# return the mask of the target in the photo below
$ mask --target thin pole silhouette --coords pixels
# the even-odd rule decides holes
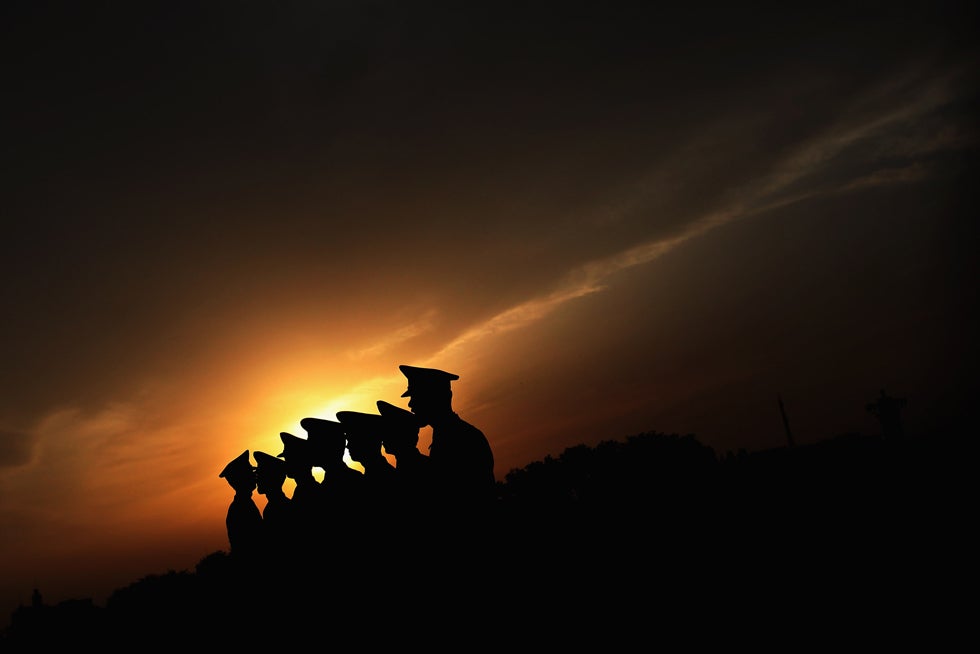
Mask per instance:
[[[785,411],[784,405],[780,394],[777,394],[777,399],[786,435],[787,441],[789,447],[794,447],[795,443],[791,431],[787,415]]]

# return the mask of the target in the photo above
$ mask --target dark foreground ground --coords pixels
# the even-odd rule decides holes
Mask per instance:
[[[0,641],[0,652],[43,651],[50,647],[95,647],[108,651],[172,648],[419,647],[461,651],[522,647],[601,647],[603,651],[664,646],[835,647],[939,647],[953,643],[966,612],[957,589],[966,593],[967,534],[975,515],[967,494],[972,464],[958,436],[889,440],[880,437],[840,436],[817,444],[719,456],[692,437],[649,433],[591,448],[580,446],[512,472],[499,485],[499,500],[488,513],[446,515],[438,522],[415,519],[368,521],[359,533],[324,524],[308,557],[286,555],[275,561],[237,561],[221,550],[204,556],[193,570],[148,576],[116,591],[102,607],[81,599],[46,607],[41,598],[15,611]]]

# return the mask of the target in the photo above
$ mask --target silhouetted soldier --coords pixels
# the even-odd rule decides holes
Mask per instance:
[[[347,435],[347,449],[352,461],[356,461],[364,468],[363,479],[359,500],[362,519],[368,516],[369,523],[376,522],[383,516],[385,497],[394,492],[394,468],[382,452],[381,416],[353,411],[339,411],[336,416],[343,426]]]
[[[347,448],[347,438],[343,425],[337,421],[313,417],[306,417],[301,420],[301,426],[307,431],[313,465],[322,468],[325,474],[320,484],[321,510],[320,521],[328,517],[330,521],[341,520],[353,510],[350,505],[359,495],[364,474],[348,465],[344,458],[344,454]]]
[[[389,491],[393,491],[395,469],[382,452],[382,416],[354,411],[338,411],[337,416],[347,435],[347,448],[351,459],[361,464],[364,469],[363,477],[366,483],[365,499],[376,508],[380,508],[382,499]]]
[[[222,562],[209,569],[207,574],[196,576],[203,581],[200,588],[202,600],[223,608],[221,613],[216,613],[215,618],[222,621],[224,615],[238,615],[248,610],[250,602],[244,599],[250,597],[254,583],[254,568],[262,566],[265,550],[263,517],[252,496],[257,486],[257,474],[249,459],[249,450],[246,450],[226,465],[219,475],[235,490],[235,495],[227,510],[226,526],[230,549],[227,557],[214,560]],[[120,641],[124,642],[139,635],[146,626],[140,622],[127,620],[115,625],[110,635],[113,642]]]
[[[288,551],[295,537],[296,522],[293,513],[292,500],[284,493],[283,486],[287,477],[285,461],[279,458],[257,450],[253,455],[256,461],[257,491],[266,497],[266,505],[262,512],[266,543],[269,549],[268,556],[275,558]]]
[[[453,555],[445,540],[438,538],[434,530],[440,524],[431,516],[433,503],[420,503],[400,485],[399,473],[382,452],[383,439],[391,419],[381,415],[342,410],[337,416],[347,430],[350,457],[364,466],[365,494],[362,510],[360,550],[366,558],[360,558],[362,575],[373,570],[382,575],[375,581],[383,581],[385,592],[384,601],[405,607],[415,605],[421,588],[425,592],[436,592],[434,585],[438,580],[433,573],[437,570],[436,559]]]
[[[297,539],[300,535],[291,499],[285,494],[283,486],[287,477],[285,461],[261,451],[255,451],[254,456],[256,463],[257,491],[266,497],[267,503],[262,511],[264,531],[264,551],[263,560],[254,567],[258,583],[271,592],[280,589],[277,579],[292,579],[295,571],[289,568],[296,557],[291,556],[291,550],[296,547]]]
[[[381,415],[384,419],[382,426],[382,444],[386,452],[394,457],[398,492],[406,506],[414,504],[416,509],[420,507],[430,507],[435,498],[436,480],[432,459],[418,449],[419,433],[421,426],[420,419],[412,412],[379,399],[376,404]]]
[[[412,536],[401,540],[399,546],[400,556],[392,558],[386,567],[392,580],[406,589],[429,588],[430,579],[421,575],[432,570],[417,567],[417,562],[426,561],[430,552],[439,551],[444,545],[439,534],[440,522],[446,516],[438,509],[440,498],[435,466],[430,458],[418,449],[420,421],[413,413],[379,399],[377,406],[382,419],[380,424],[382,443],[385,452],[395,458],[394,490],[385,504],[394,527]]]
[[[866,405],[866,409],[876,417],[880,422],[884,439],[896,441],[903,438],[903,430],[900,415],[900,410],[908,404],[906,398],[897,398],[886,395],[885,389],[881,389],[880,395],[875,402]]]
[[[312,462],[313,454],[309,442],[288,432],[280,432],[280,438],[283,444],[283,451],[277,456],[285,461],[287,476],[295,481],[295,487],[291,498],[296,511],[304,516],[312,516],[316,515],[319,499],[319,485],[312,471],[314,466]]]
[[[400,365],[400,369],[407,379],[407,388],[401,397],[410,397],[408,405],[421,424],[432,426],[432,441],[428,453],[438,475],[442,508],[459,518],[475,517],[480,521],[493,506],[496,498],[496,483],[494,475],[494,457],[488,440],[481,430],[464,420],[453,410],[451,381],[459,379],[458,375],[437,369]]]
[[[458,375],[437,369],[400,365],[400,369],[407,379],[407,388],[401,397],[409,397],[408,406],[421,424],[432,428],[429,456],[437,481],[436,500],[432,505],[428,525],[429,549],[425,554],[426,574],[425,585],[432,597],[453,599],[434,610],[437,614],[476,602],[482,603],[487,587],[500,583],[508,568],[506,555],[501,555],[503,541],[497,512],[493,454],[489,443],[482,431],[462,419],[453,409],[451,382],[458,379]],[[411,575],[404,585],[414,584]],[[487,627],[468,625],[463,629]],[[466,561],[461,570],[460,561]]]
[[[260,558],[262,550],[263,528],[262,515],[252,496],[257,484],[256,472],[249,459],[249,452],[247,449],[226,465],[218,477],[224,478],[235,491],[235,495],[227,510],[226,524],[231,556],[238,566],[248,565]]]

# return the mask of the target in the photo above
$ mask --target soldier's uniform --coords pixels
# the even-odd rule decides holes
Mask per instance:
[[[317,514],[319,499],[319,486],[313,474],[312,452],[309,442],[288,432],[280,432],[280,438],[283,444],[283,451],[276,456],[285,460],[287,475],[295,481],[296,485],[291,498],[297,512],[311,518]]]
[[[381,415],[384,419],[382,426],[382,441],[385,451],[396,459],[395,469],[399,495],[403,498],[403,503],[408,509],[413,505],[428,505],[434,500],[435,472],[431,458],[418,450],[419,432],[421,425],[419,419],[411,412],[379,399],[376,404]]]
[[[258,559],[261,555],[263,526],[261,513],[252,496],[256,486],[255,469],[249,460],[249,451],[246,450],[226,465],[218,477],[224,478],[235,491],[235,495],[228,508],[226,516],[226,524],[231,556],[237,560],[247,564]]]
[[[284,492],[282,487],[286,479],[286,464],[282,459],[257,450],[254,455],[257,464],[258,492],[266,496],[267,502],[262,512],[267,542],[273,557],[288,550],[288,545],[294,536],[295,520],[293,513],[292,501]]]
[[[349,466],[344,459],[344,454],[347,447],[347,436],[343,425],[339,421],[313,417],[306,417],[301,420],[301,426],[307,431],[313,464],[324,470],[324,477],[320,483],[321,519],[331,521],[348,519],[353,511],[351,503],[356,501],[364,475],[356,469]]]
[[[461,418],[452,408],[450,382],[459,379],[458,375],[435,369],[401,365],[400,369],[408,381],[408,387],[401,397],[411,397],[409,405],[415,415],[424,423],[432,426],[432,440],[429,450],[429,456],[439,476],[445,508],[462,511],[488,509],[496,498],[496,483],[494,473],[494,457],[489,441],[481,430]]]

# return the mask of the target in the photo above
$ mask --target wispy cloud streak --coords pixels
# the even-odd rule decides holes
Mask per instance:
[[[865,162],[864,174],[830,185],[798,186],[807,179],[823,173],[832,163],[856,146],[876,142],[884,144],[901,137],[903,126],[937,110],[950,101],[955,75],[930,80],[919,93],[908,94],[908,87],[920,81],[916,74],[907,78],[888,82],[855,103],[854,111],[829,129],[795,149],[765,176],[746,186],[723,208],[692,221],[677,234],[638,245],[601,259],[590,261],[569,272],[558,288],[510,308],[471,328],[449,343],[433,356],[431,360],[445,360],[488,337],[496,336],[534,324],[570,302],[603,291],[607,286],[610,277],[622,271],[649,263],[689,241],[736,220],[820,196],[872,186],[918,182],[926,176],[928,169],[914,162],[902,167],[881,167],[878,161]],[[954,139],[933,140],[935,147],[946,149],[960,146]],[[901,103],[890,99],[911,96],[911,100]],[[883,106],[883,110],[871,111],[867,106]],[[628,202],[620,206],[634,206]]]

